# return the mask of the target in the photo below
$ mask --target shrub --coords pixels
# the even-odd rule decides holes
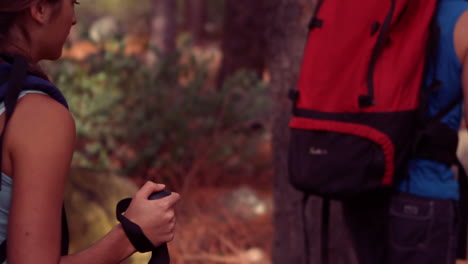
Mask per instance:
[[[167,56],[158,56],[153,64],[144,64],[140,58],[125,55],[121,46],[118,50],[104,49],[81,62],[65,59],[47,67],[58,87],[65,93],[76,121],[78,140],[73,166],[90,168],[107,169],[130,176],[140,176],[144,178],[162,177],[176,185],[187,177],[196,175],[201,165],[221,164],[234,155],[245,162],[253,155],[252,149],[263,134],[266,121],[264,115],[268,106],[267,86],[251,72],[239,72],[227,80],[220,90],[211,86],[208,81],[207,60],[197,59],[185,49]]]

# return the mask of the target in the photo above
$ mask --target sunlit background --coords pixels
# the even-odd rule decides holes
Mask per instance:
[[[173,263],[268,263],[273,234],[271,221],[272,205],[271,197],[272,183],[268,81],[264,66],[265,55],[261,53],[264,40],[262,33],[264,25],[262,19],[254,16],[256,3],[215,0],[158,1],[82,0],[76,8],[78,24],[73,28],[60,61],[44,63],[44,67],[67,98],[76,121],[78,137],[66,198],[71,236],[71,252],[80,250],[100,238],[116,224],[115,205],[119,200],[133,195],[147,179],[166,184],[170,190],[178,191],[183,197],[178,207],[178,226],[175,240],[168,245]],[[137,254],[125,263],[147,263],[148,254]]]
[[[91,244],[110,230],[115,223],[115,205],[121,199],[132,196],[146,180],[167,184],[168,189],[181,193],[182,199],[177,208],[178,224],[175,239],[169,245],[172,263],[237,263],[241,264],[303,263],[303,226],[309,229],[312,240],[312,255],[320,250],[318,239],[320,203],[315,201],[309,206],[310,222],[303,223],[299,213],[301,194],[288,185],[286,167],[288,123],[291,105],[285,94],[295,84],[307,32],[307,23],[312,13],[313,1],[299,0],[81,0],[77,10],[78,24],[73,28],[60,60],[43,64],[50,77],[65,94],[76,121],[78,137],[66,198],[66,203],[71,235],[71,252],[77,251]],[[334,264],[354,264],[345,230],[336,210],[332,210],[331,256]],[[466,131],[462,131],[459,154],[466,166],[468,160]],[[137,254],[124,263],[147,263],[149,254]]]

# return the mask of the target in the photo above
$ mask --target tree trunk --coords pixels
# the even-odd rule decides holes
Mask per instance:
[[[206,2],[205,0],[185,0],[184,5],[185,21],[185,29],[191,33],[192,39],[194,44],[197,45],[201,44],[204,38],[204,34],[205,32],[204,28],[206,20],[206,10],[205,6]]]
[[[151,23],[150,44],[157,47],[162,54],[172,53],[176,48],[177,20],[177,1],[173,0],[153,0]]]
[[[307,25],[313,10],[313,5],[307,0],[271,0],[267,2],[266,11],[269,15],[267,20],[269,26],[267,32],[267,66],[271,76],[271,85],[273,128],[273,146],[275,170],[274,191],[275,212],[274,217],[275,234],[273,249],[273,263],[280,264],[287,263],[304,264],[309,263],[320,264],[320,256],[321,242],[320,238],[321,222],[321,208],[322,202],[320,198],[314,197],[310,198],[305,209],[306,215],[305,223],[302,217],[302,200],[304,195],[292,187],[288,181],[287,166],[287,156],[289,137],[288,123],[291,117],[291,103],[287,97],[287,91],[295,86],[301,62],[307,34]],[[350,264],[357,263],[355,256],[348,239],[348,234],[343,222],[340,205],[332,202],[330,225],[330,236],[329,250],[332,264]],[[305,249],[305,234],[309,241],[309,248]],[[310,253],[308,261],[306,261],[306,252]]]
[[[261,77],[265,65],[265,30],[266,26],[265,19],[266,14],[265,5],[269,0],[226,0],[225,5],[225,11],[222,46],[223,57],[220,70],[218,74],[218,86],[221,86],[226,78],[237,71],[242,69],[253,70]]]

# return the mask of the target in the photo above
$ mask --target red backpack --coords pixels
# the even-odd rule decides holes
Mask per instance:
[[[291,183],[297,188],[307,193],[334,199],[343,199],[394,185],[404,174],[413,143],[426,58],[430,26],[438,0],[362,0],[358,1],[340,0],[319,0],[313,17],[310,23],[310,30],[299,77],[297,90],[293,90],[290,95],[294,102],[293,117],[290,122],[291,134],[289,154],[289,173]]]

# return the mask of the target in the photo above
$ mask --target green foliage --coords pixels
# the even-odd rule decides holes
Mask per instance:
[[[266,123],[264,116],[268,106],[266,85],[250,72],[239,72],[229,79],[222,88],[217,89],[209,85],[207,67],[209,61],[198,59],[186,51],[166,56],[157,56],[154,63],[146,64],[136,57],[126,56],[121,50],[115,51],[103,50],[97,54],[91,56],[84,62],[64,60],[48,67],[53,79],[69,101],[77,125],[78,143],[73,166],[92,168],[107,168],[126,175],[137,175],[149,178],[156,174],[181,179],[192,170],[195,163],[204,159],[212,163],[222,163],[232,156],[248,158],[256,144],[263,134],[262,126]]]
[[[150,14],[152,4],[152,0],[139,0],[137,5],[134,1],[118,0],[109,0],[91,1],[86,0],[80,1],[80,5],[76,9],[77,17],[79,22],[77,26],[82,28],[78,31],[85,31],[97,19],[104,16],[111,16],[121,23],[126,28],[124,29],[129,30],[137,25],[140,26],[144,25]]]
[[[76,26],[78,35],[82,38],[88,38],[88,29],[96,20],[104,16],[110,16],[116,19],[123,28],[124,32],[136,34],[144,34],[149,32],[149,22],[151,15],[152,5],[153,1],[149,0],[139,0],[137,5],[134,1],[120,0],[110,0],[90,1],[80,1],[80,5],[76,9],[77,16],[79,22]],[[219,35],[223,22],[225,0],[206,0],[205,5],[205,29],[209,35],[215,32]],[[187,23],[186,19],[186,9],[185,0],[178,0],[178,22],[181,26]]]

